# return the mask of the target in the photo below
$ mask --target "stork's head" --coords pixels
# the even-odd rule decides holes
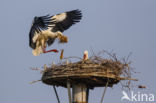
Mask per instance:
[[[87,60],[88,58],[88,51],[86,49],[84,52],[83,60]]]

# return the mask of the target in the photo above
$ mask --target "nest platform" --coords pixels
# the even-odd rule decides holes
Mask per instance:
[[[55,65],[53,65],[50,67],[43,68],[45,69],[42,76],[42,82],[49,85],[53,85],[58,86],[67,87],[67,82],[70,82],[72,87],[72,84],[81,83],[85,84],[88,88],[92,89],[95,87],[105,87],[108,81],[108,87],[111,87],[116,84],[120,82],[120,80],[134,80],[136,81],[138,79],[134,79],[130,78],[129,68],[128,64],[121,63],[120,61],[114,60],[92,58],[85,61],[82,60],[78,62],[72,63],[67,63]],[[123,77],[121,77],[121,75],[126,75]]]

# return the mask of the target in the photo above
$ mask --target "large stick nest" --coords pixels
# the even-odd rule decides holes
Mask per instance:
[[[97,55],[95,55],[84,61],[83,59],[77,62],[66,62],[60,63],[56,65],[52,65],[51,67],[44,67],[44,70],[42,78],[42,82],[47,84],[49,85],[53,85],[66,87],[67,83],[67,81],[71,82],[71,84],[76,83],[82,83],[86,84],[88,88],[101,87],[107,86],[106,85],[108,81],[108,86],[111,87],[115,84],[116,84],[121,80],[128,80],[128,81],[132,80],[136,80],[137,79],[132,79],[131,76],[132,68],[128,65],[131,63],[126,60],[127,59],[118,60],[116,56],[116,55],[104,51],[100,53],[102,54],[106,53],[109,57],[109,59],[105,59],[104,57]],[[66,58],[66,60],[70,61],[70,57],[68,58]]]

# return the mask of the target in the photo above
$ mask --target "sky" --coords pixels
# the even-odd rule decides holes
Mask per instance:
[[[120,58],[127,56],[130,52],[132,54],[129,59],[132,61],[131,67],[132,65],[137,73],[132,76],[139,79],[139,81],[133,83],[136,85],[145,85],[148,89],[131,89],[136,93],[141,93],[152,94],[156,95],[156,84],[155,80],[156,76],[156,66],[155,68],[156,60],[156,14],[155,12],[156,8],[156,0],[0,0],[0,27],[1,29],[0,46],[0,103],[57,103],[57,101],[52,87],[44,84],[42,82],[38,82],[34,84],[29,84],[30,81],[41,79],[41,74],[37,71],[33,71],[29,68],[34,67],[42,68],[44,64],[50,65],[54,60],[56,64],[59,60],[59,54],[52,53],[44,54],[36,57],[32,55],[32,50],[29,46],[29,30],[30,30],[32,21],[35,16],[41,16],[49,14],[53,15],[67,11],[78,9],[82,11],[83,15],[81,22],[71,27],[71,28],[64,32],[64,35],[68,36],[69,40],[68,44],[60,44],[56,43],[47,49],[55,48],[56,49],[65,49],[64,56],[66,57],[71,56],[75,56],[82,57],[83,51],[88,50],[90,57],[92,48],[96,52],[103,50],[112,51]],[[108,88],[104,100],[104,102],[114,103],[115,102],[121,103],[122,92],[121,85],[119,84],[112,88]],[[99,103],[103,92],[103,88],[96,88],[90,91],[89,103]],[[57,88],[60,97],[61,103],[68,102],[67,89],[60,87]]]

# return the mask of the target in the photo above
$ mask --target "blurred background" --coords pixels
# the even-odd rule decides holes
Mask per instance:
[[[155,68],[156,60],[156,12],[155,14],[156,6],[156,0],[87,0],[11,0],[1,0],[0,3],[0,36],[0,67],[0,103],[57,103],[57,101],[52,87],[39,82],[31,85],[29,82],[40,79],[41,75],[38,71],[34,71],[30,70],[31,67],[35,67],[42,68],[44,64],[50,65],[54,60],[57,64],[59,61],[59,54],[52,53],[44,54],[36,57],[32,55],[32,50],[29,46],[29,32],[34,16],[42,16],[48,14],[52,15],[76,9],[82,10],[83,16],[81,22],[73,26],[63,33],[69,38],[69,42],[66,44],[58,44],[57,42],[47,49],[64,49],[64,57],[75,56],[82,57],[84,50],[88,50],[90,56],[92,53],[92,48],[96,52],[103,50],[112,51],[117,54],[117,57],[120,58],[127,56],[131,52],[133,53],[129,58],[132,62],[131,66],[135,67],[136,74],[133,75],[134,78],[138,78],[140,80],[136,84],[146,85],[147,89],[134,89],[133,92],[149,93],[156,94],[156,84],[155,80],[156,66]],[[116,102],[121,102],[122,93],[121,84],[115,86],[112,88],[108,88],[103,102],[107,102],[111,103]],[[90,91],[89,103],[99,103],[103,92],[103,88],[97,88]],[[58,87],[58,92],[62,103],[68,102],[67,92],[66,88]]]

